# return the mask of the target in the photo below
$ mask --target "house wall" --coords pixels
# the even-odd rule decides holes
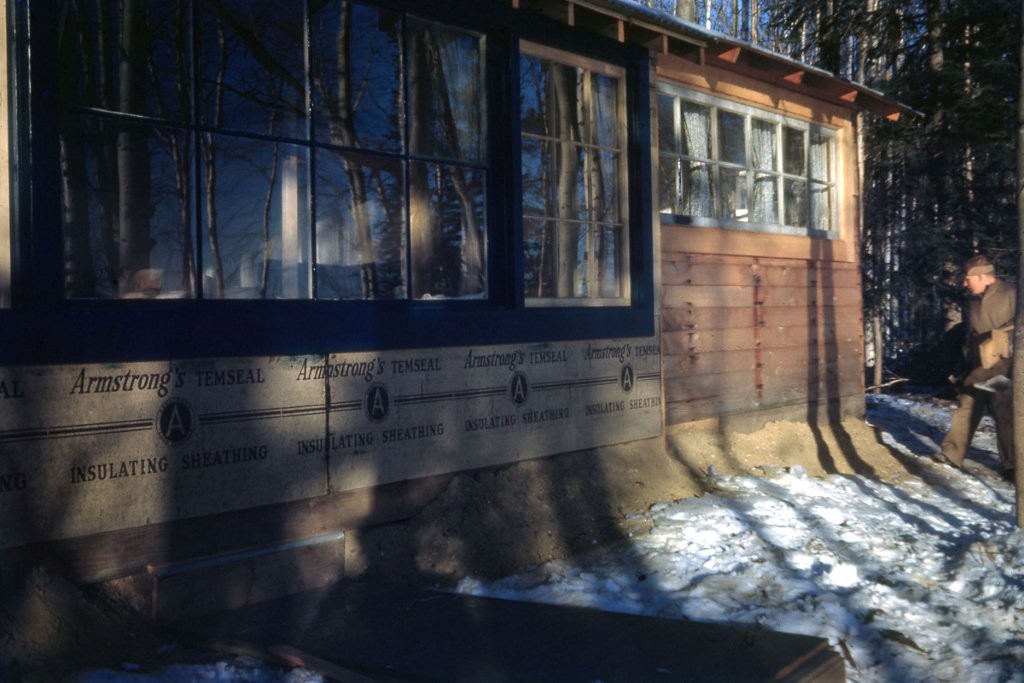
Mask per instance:
[[[666,427],[670,429],[711,419],[755,427],[772,419],[822,419],[863,412],[863,327],[857,242],[859,221],[855,131],[851,111],[803,96],[794,90],[773,86],[664,53],[656,59],[656,78],[696,91],[837,128],[838,239],[824,239],[730,229],[705,228],[664,223],[660,226],[661,272],[661,321]]]
[[[654,223],[656,263],[660,263],[657,337],[581,341],[345,353],[332,349],[313,355],[102,364],[0,367],[0,549],[60,540],[60,555],[74,559],[80,577],[92,580],[117,576],[151,562],[332,530],[371,526],[410,515],[446,485],[445,475],[605,445],[635,442],[708,420],[763,421],[776,417],[813,418],[860,412],[863,406],[861,298],[857,258],[857,194],[852,112],[737,73],[666,54],[656,56],[655,77],[710,94],[826,124],[839,129],[839,238],[831,240]],[[0,167],[0,244],[9,244],[10,180],[5,162]],[[8,138],[6,97],[0,99],[0,146]],[[10,249],[0,251],[0,270],[10,263]]]

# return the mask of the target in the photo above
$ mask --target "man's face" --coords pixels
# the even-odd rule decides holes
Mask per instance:
[[[965,275],[963,282],[963,286],[973,295],[979,295],[983,294],[988,285],[995,279],[991,274],[979,274],[977,275]]]

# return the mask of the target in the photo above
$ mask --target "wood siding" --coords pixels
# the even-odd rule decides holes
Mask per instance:
[[[662,254],[662,305],[661,322],[664,392],[667,428],[699,420],[784,408],[806,412],[821,403],[863,395],[863,336],[860,277],[855,263],[804,259],[688,253],[675,233],[688,228],[663,227]]]

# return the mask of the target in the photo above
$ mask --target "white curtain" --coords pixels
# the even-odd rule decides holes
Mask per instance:
[[[752,221],[762,223],[778,223],[777,178],[777,139],[776,125],[754,119],[752,123],[752,159],[755,170],[752,210]]]
[[[812,181],[810,187],[810,198],[811,206],[810,229],[827,231],[832,229],[830,191],[828,185]],[[829,138],[818,135],[812,135],[809,149],[810,173],[812,180],[830,181]]]
[[[709,164],[690,160],[685,162],[681,172],[686,174],[688,183],[684,183],[684,195],[682,199],[683,215],[705,217],[713,216],[713,207]],[[710,158],[710,127],[708,108],[685,102],[682,105],[682,118],[687,152],[690,157],[695,157],[703,160]]]

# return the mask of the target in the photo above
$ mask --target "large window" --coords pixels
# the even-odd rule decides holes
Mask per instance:
[[[624,201],[626,180],[624,70],[526,43],[520,60],[522,137],[523,203],[526,296],[533,302],[570,299],[600,301],[624,300],[630,294],[626,245],[627,211]]]
[[[6,355],[7,362],[315,352],[647,335],[653,332],[650,209],[642,200],[649,191],[649,60],[646,50],[590,35],[502,3],[456,2],[425,6],[417,0],[326,0],[304,4],[263,0],[33,0],[14,6],[15,140],[20,169],[32,169],[15,213],[11,315],[22,314],[45,340]]]
[[[481,34],[353,2],[315,3],[308,24],[296,20],[296,5],[268,0],[221,0],[198,3],[194,21],[187,2],[135,2],[117,6],[101,1],[64,3],[60,40],[60,128],[67,297],[135,297],[333,299],[391,299],[486,296],[486,113],[485,42]]]
[[[693,224],[835,237],[835,132],[826,128],[662,85],[658,91],[659,177],[659,213]]]

